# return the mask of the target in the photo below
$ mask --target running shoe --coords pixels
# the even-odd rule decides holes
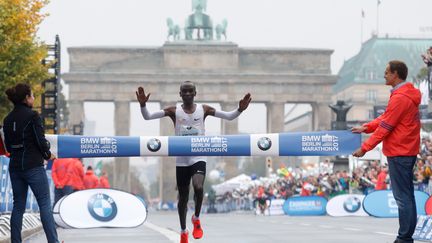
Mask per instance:
[[[194,214],[192,217],[193,230],[192,234],[195,239],[199,239],[202,238],[203,234],[203,229],[202,231],[201,224],[199,218],[196,218]]]
[[[188,232],[187,230],[185,231],[180,233],[180,243],[188,243]]]

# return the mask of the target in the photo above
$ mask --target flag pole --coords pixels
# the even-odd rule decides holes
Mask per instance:
[[[377,13],[376,17],[377,15],[376,24],[376,33],[378,39],[379,36],[379,5],[381,4],[381,0],[377,0]]]

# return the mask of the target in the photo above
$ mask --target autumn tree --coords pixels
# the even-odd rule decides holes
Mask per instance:
[[[43,65],[42,60],[47,56],[47,47],[37,38],[36,33],[41,22],[46,16],[46,14],[41,13],[41,9],[48,4],[48,0],[0,0],[0,123],[11,108],[12,107],[5,94],[6,89],[18,83],[23,82],[31,85],[37,99],[42,92],[41,83],[50,76],[47,65]]]

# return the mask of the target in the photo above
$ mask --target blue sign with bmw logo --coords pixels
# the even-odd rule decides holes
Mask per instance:
[[[391,190],[382,190],[378,191],[375,191],[367,195],[364,200],[363,203],[364,210],[371,215],[377,217],[398,217],[398,207],[394,198]],[[414,193],[416,203],[417,213],[419,215],[426,215],[425,208],[425,204],[429,196],[426,192],[416,191]]]
[[[100,193],[93,195],[88,201],[88,208],[89,212],[93,218],[99,221],[105,222],[110,221],[116,217],[117,213],[117,206],[115,202],[111,197],[107,195],[102,193]]]
[[[324,197],[314,196],[296,196],[287,199],[283,206],[284,213],[291,216],[317,216],[326,214],[326,209],[327,201]]]

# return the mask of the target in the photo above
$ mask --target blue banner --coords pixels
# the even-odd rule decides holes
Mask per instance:
[[[363,202],[363,206],[365,211],[372,216],[386,218],[392,218],[398,217],[398,208],[392,192],[391,190],[382,190],[378,191],[374,191],[366,196]],[[426,215],[425,208],[425,204],[429,196],[428,194],[420,191],[415,191],[414,195],[415,195],[416,206],[418,215]]]
[[[0,190],[0,212],[5,212],[7,209],[7,205],[6,201],[7,193],[6,188],[7,190],[9,179],[8,169],[9,163],[9,158],[2,156],[0,156],[1,171]]]
[[[297,197],[292,197],[287,199],[283,206],[284,213],[291,216],[318,216],[326,214],[326,209],[327,201],[324,197],[314,196],[306,196],[304,197],[301,196]]]
[[[322,156],[345,155],[349,155],[361,146],[361,137],[359,134],[355,134],[349,131],[324,131],[322,132],[296,133],[286,133],[280,134],[280,139],[279,146],[280,156]]]
[[[113,157],[154,156],[325,156],[348,155],[361,146],[361,136],[358,134],[354,134],[349,131],[323,131],[319,132],[268,134],[235,135],[219,136],[187,136],[121,137],[117,136],[111,137],[66,136],[46,135],[52,146],[52,152],[59,158]]]
[[[248,146],[250,143],[250,135],[229,135],[227,136],[216,136],[212,137],[208,136],[173,136],[169,137],[168,141],[169,147],[168,145],[169,156],[250,156],[251,154],[250,147]]]
[[[97,157],[123,157],[140,156],[140,137],[123,137],[119,136],[113,137],[68,136],[58,136],[58,158],[74,158]]]

